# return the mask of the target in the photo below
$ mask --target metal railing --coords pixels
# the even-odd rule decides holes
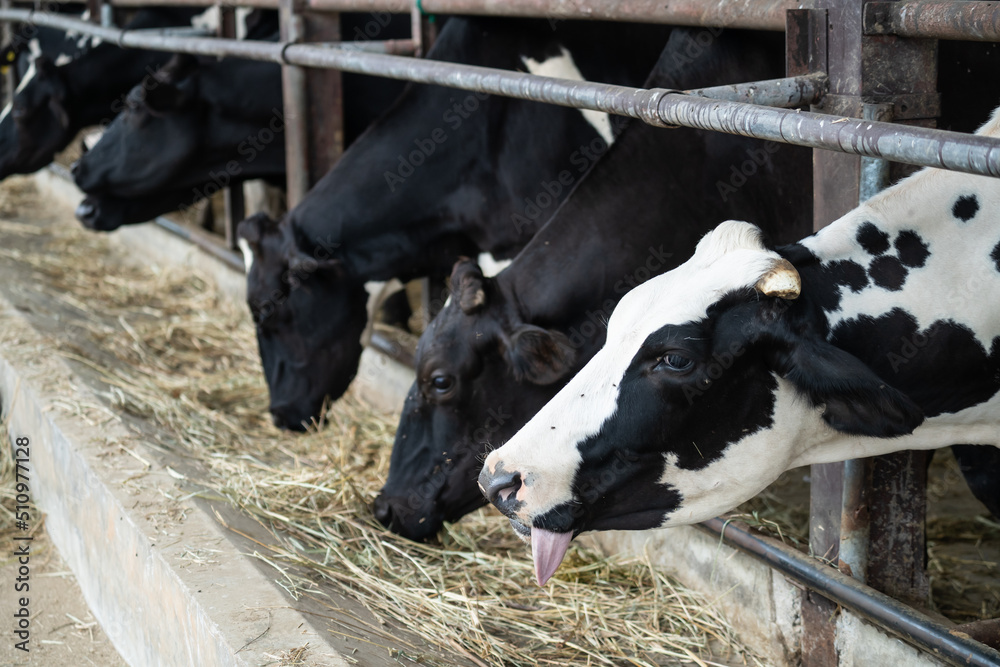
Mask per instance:
[[[449,87],[626,116],[660,127],[678,126],[710,130],[895,161],[920,166],[943,168],[983,175],[1000,176],[1000,139],[936,130],[759,106],[785,100],[793,106],[815,102],[819,80],[815,77],[795,77],[770,84],[758,83],[761,93],[754,104],[714,99],[659,89],[642,89],[590,82],[565,80],[517,72],[318,45],[177,36],[153,31],[106,28],[77,19],[19,9],[0,9],[0,21],[21,21],[93,35],[124,47],[218,56],[230,56],[289,65],[331,69]],[[701,93],[713,96],[715,89],[704,89]]]
[[[681,92],[562,80],[514,72],[388,55],[372,51],[408,51],[411,45],[350,47],[345,45],[249,42],[105,28],[68,17],[18,9],[0,9],[0,21],[22,21],[94,35],[125,47],[253,59],[298,66],[336,69],[630,116],[659,127],[685,126],[912,164],[1000,177],[1000,139],[880,122],[768,107],[793,107],[816,102],[826,90],[826,75],[812,74],[778,80]],[[861,614],[917,646],[953,664],[1000,665],[1000,652],[951,632],[947,627],[803,554],[735,528],[714,520],[704,526],[821,595]],[[719,0],[592,2],[585,0],[422,0],[420,7],[428,13],[651,22],[690,26],[785,30],[786,10],[813,5],[777,0],[730,2]],[[872,2],[865,5],[864,32],[868,35],[991,41],[1000,40],[1000,3],[996,2]],[[411,0],[305,0],[304,10],[409,13],[415,8]],[[159,0],[156,5],[210,6],[217,3],[206,0]],[[239,6],[278,8],[280,0],[240,0]],[[150,5],[148,0],[111,0],[110,5],[125,7]],[[378,347],[391,347],[379,340]]]

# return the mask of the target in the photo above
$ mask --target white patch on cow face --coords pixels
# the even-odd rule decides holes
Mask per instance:
[[[200,14],[193,17],[190,22],[191,27],[213,32],[218,34],[221,23],[220,18],[220,6],[212,6]]]
[[[529,72],[534,75],[578,81],[585,81],[584,77],[576,65],[570,53],[565,47],[561,47],[561,55],[551,57],[541,62],[526,56],[522,56],[522,60]],[[598,133],[609,146],[614,140],[609,114],[597,111],[580,109],[580,111],[584,118]]]
[[[759,229],[747,223],[731,221],[722,224],[703,238],[691,260],[674,270],[651,279],[626,294],[614,311],[609,321],[607,343],[575,377],[505,445],[489,455],[484,463],[492,474],[500,464],[508,472],[519,472],[523,481],[516,498],[524,503],[520,518],[529,527],[532,518],[573,500],[572,483],[581,460],[578,444],[599,433],[603,424],[616,413],[621,379],[649,335],[667,325],[679,325],[703,319],[711,305],[724,295],[735,290],[752,287],[780,256],[762,246]]]
[[[245,273],[249,275],[253,264],[254,258],[252,250],[246,240],[240,237],[237,242],[244,259]]]
[[[498,260],[491,254],[483,252],[477,258],[477,263],[485,277],[494,277],[512,263],[512,259]]]
[[[103,129],[93,129],[85,133],[82,140],[85,147],[88,151],[93,149],[95,145],[99,142],[103,135]],[[240,242],[244,242],[241,238]]]
[[[69,55],[64,53],[60,53],[55,60],[54,63],[57,66],[62,66],[72,62],[73,58]]]
[[[25,75],[15,90],[15,94],[22,92],[27,86],[33,80],[37,73],[34,60],[32,60],[27,71],[26,71]]]

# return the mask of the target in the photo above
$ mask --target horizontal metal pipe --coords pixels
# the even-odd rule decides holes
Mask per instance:
[[[716,518],[698,525],[713,535],[722,536],[726,543],[745,552],[832,601],[864,616],[877,625],[899,636],[909,643],[955,665],[982,667],[997,667],[1000,663],[1000,652],[963,636],[951,633],[952,629],[916,610],[882,593],[868,587],[835,569],[776,540],[751,533],[745,527]]]
[[[864,33],[870,35],[892,35],[910,38],[927,38],[972,41],[1000,41],[1000,2],[965,1],[961,2],[923,1],[906,0],[899,2],[868,2],[864,9]]]
[[[245,268],[242,255],[227,248],[223,239],[216,240],[217,235],[211,235],[207,232],[200,232],[190,229],[162,216],[158,216],[151,221],[167,231],[195,245],[237,271],[244,272]]]
[[[799,7],[802,3],[785,0],[757,0],[753,2],[733,2],[729,0],[672,0],[666,3],[659,0],[606,0],[598,2],[591,0],[422,0],[421,7],[427,14],[454,14],[544,18],[551,20],[583,19],[588,20],[626,21],[691,26],[718,27],[782,31],[785,26],[785,10]],[[383,2],[365,2],[361,0],[307,0],[310,8],[332,11],[358,11],[360,5],[386,11],[408,12],[412,3],[398,0]]]
[[[765,107],[745,103],[698,97],[657,89],[646,90],[598,83],[566,80],[474,66],[303,44],[284,44],[254,41],[146,35],[110,29],[57,15],[41,14],[34,17],[35,23],[96,35],[129,47],[213,55],[225,55],[312,67],[323,67],[506,96],[633,117],[660,127],[680,126],[712,130],[809,147],[825,149],[912,164],[1000,177],[1000,139],[901,125]],[[31,12],[23,10],[0,10],[0,20],[29,21]],[[812,85],[798,77],[791,89],[817,94],[816,77],[811,77]],[[724,86],[701,91],[730,97],[742,87]],[[815,101],[804,97],[793,101],[796,105]],[[760,81],[743,87],[763,85]]]
[[[323,43],[311,43],[316,45],[364,52],[412,56],[416,51],[416,43],[411,39],[393,39],[380,41],[372,40],[362,40],[351,42]]]
[[[157,6],[182,7],[203,7],[208,8],[219,4],[218,0],[156,0],[155,4],[147,0],[111,0],[109,4],[116,7],[145,7],[153,5]],[[229,6],[235,6],[265,9],[278,9],[278,0],[239,0],[238,4],[230,2]],[[227,6],[225,2],[223,6]]]
[[[504,16],[561,20],[577,19],[586,20],[625,21],[691,26],[733,28],[784,31],[786,10],[798,8],[804,3],[789,0],[758,0],[754,2],[733,2],[729,0],[673,0],[669,3],[658,0],[606,0],[598,2],[591,0],[422,0],[421,6],[425,13]],[[307,7],[312,10],[336,12],[372,12],[409,13],[413,7],[413,0],[307,0]],[[217,3],[213,0],[157,0],[157,5],[172,6],[211,6]],[[240,5],[277,8],[278,0],[240,0]],[[110,0],[114,6],[148,6],[148,0]]]
[[[656,125],[691,127],[809,147],[826,149],[916,165],[990,176],[1000,176],[1000,139],[954,132],[781,109],[667,93],[660,98],[657,109],[649,114],[647,122]]]

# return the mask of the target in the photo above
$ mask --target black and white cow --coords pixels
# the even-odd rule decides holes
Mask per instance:
[[[632,287],[679,264],[718,220],[740,215],[761,224],[779,240],[790,243],[811,231],[811,155],[809,150],[716,133],[687,130],[665,131],[637,122],[629,126],[586,177],[579,171],[566,172],[565,188],[584,178],[571,196],[508,267],[491,280],[470,259],[457,264],[451,277],[452,297],[420,338],[416,358],[417,379],[408,395],[398,427],[387,481],[374,505],[375,517],[393,530],[416,540],[436,534],[444,521],[453,521],[485,503],[475,481],[489,445],[505,442],[561,388],[603,344],[606,321],[618,300]],[[716,36],[705,30],[675,29],[645,86],[681,89],[779,77],[784,73],[784,44],[780,35],[727,31]]]
[[[123,105],[122,96],[134,85],[169,59],[169,53],[139,50],[127,50],[87,37],[78,37],[76,56],[66,61],[67,54],[52,58],[37,50],[9,105],[0,114],[0,179],[16,173],[31,173],[49,164],[57,152],[65,148],[82,128],[110,121]],[[143,8],[127,26],[134,29],[165,27],[190,24],[200,11],[192,9]]]
[[[122,198],[159,195],[187,187],[193,195],[204,196],[231,183],[260,178],[283,186],[285,178],[284,122],[280,66],[274,63],[239,60],[223,60],[177,55],[152,79],[134,88],[129,95],[126,107],[106,129],[100,141],[74,165],[74,180],[84,192]],[[349,145],[402,91],[403,83],[388,79],[344,75],[344,140]],[[343,30],[351,35],[350,27],[374,23],[380,29],[379,37],[391,38],[409,34],[409,18],[389,15],[377,23],[371,14],[346,14],[341,16]],[[248,38],[276,41],[278,34],[263,34],[276,28],[273,22],[256,25],[248,33]]]
[[[687,263],[634,289],[622,299],[610,319],[606,345],[519,433],[487,457],[480,479],[481,489],[523,535],[530,535],[538,580],[543,584],[557,568],[572,537],[584,530],[641,529],[694,523],[729,510],[754,495],[789,468],[962,442],[1000,447],[1000,217],[1000,179],[926,169],[879,194],[830,226],[794,245],[771,250],[755,225],[728,221],[704,237]],[[1000,138],[999,111],[980,132]]]
[[[541,222],[538,211],[525,215],[527,203],[536,207],[543,197],[551,208],[566,194],[548,195],[543,186],[605,147],[611,136],[608,116],[427,85],[413,85],[379,122],[363,135],[297,207],[280,224],[258,216],[240,225],[240,235],[249,252],[248,300],[257,325],[258,342],[271,396],[271,410],[276,424],[293,429],[319,416],[325,397],[339,398],[356,372],[361,351],[359,339],[366,323],[364,282],[435,274],[444,277],[459,255],[476,256],[481,250],[508,257],[525,245]],[[561,22],[555,30],[545,21],[453,18],[446,24],[428,56],[433,59],[509,69],[526,69],[566,78],[585,78],[629,85],[640,85],[653,65],[669,33],[668,27]]]

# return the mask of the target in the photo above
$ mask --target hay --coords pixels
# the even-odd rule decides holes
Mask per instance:
[[[276,431],[266,417],[267,393],[259,368],[253,329],[243,305],[231,303],[190,270],[163,271],[125,266],[103,238],[66,222],[45,227],[44,252],[4,252],[45,292],[75,316],[54,344],[82,373],[99,376],[115,419],[141,418],[157,424],[152,446],[196,460],[197,482],[258,520],[272,535],[253,555],[275,568],[277,582],[295,597],[305,596],[334,608],[333,594],[353,596],[383,622],[407,628],[438,651],[477,665],[616,664],[715,664],[713,657],[760,664],[735,638],[725,619],[704,598],[683,588],[641,560],[613,561],[581,548],[573,548],[551,584],[542,590],[534,585],[530,553],[496,512],[480,511],[445,529],[438,544],[413,544],[386,531],[372,519],[369,507],[387,473],[395,421],[374,415],[349,394],[327,412],[328,424],[299,436]],[[393,631],[357,618],[331,622],[330,632],[385,646],[403,646],[396,656],[433,664],[447,662],[397,637]],[[60,407],[108,420],[109,414],[91,405]],[[282,657],[290,664],[299,664],[303,650]],[[191,561],[211,559],[210,553],[189,553]],[[8,224],[5,233],[34,233]],[[129,449],[141,461],[154,455]]]

